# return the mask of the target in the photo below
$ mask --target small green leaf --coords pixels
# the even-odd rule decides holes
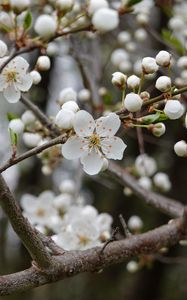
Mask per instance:
[[[17,134],[13,132],[13,131],[10,127],[9,130],[11,142],[12,145],[17,146],[18,138]]]
[[[126,6],[129,7],[133,6],[133,5],[137,4],[143,0],[129,0]]]
[[[169,44],[174,48],[175,48],[177,52],[181,55],[185,54],[184,53],[184,48],[182,44],[179,39],[176,38],[172,33],[172,32],[166,29],[163,29],[162,32],[162,36],[163,40]]]
[[[141,118],[142,122],[142,123],[147,124],[151,124],[159,120],[161,113],[157,112],[156,114],[151,114]]]
[[[16,115],[10,112],[7,113],[7,118],[9,122],[14,119],[18,119],[19,117]]]
[[[24,19],[23,24],[24,31],[25,30],[31,29],[30,28],[32,24],[32,15],[30,11],[27,11],[27,12]]]

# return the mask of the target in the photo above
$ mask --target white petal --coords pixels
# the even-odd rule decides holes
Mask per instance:
[[[127,146],[122,140],[121,138],[117,137],[112,137],[109,139],[105,139],[102,141],[101,142],[101,147],[103,152],[108,159],[117,159],[121,160],[123,157],[123,153]]]
[[[92,116],[87,112],[83,110],[80,110],[80,111],[76,113],[74,123],[74,129],[78,136],[86,137],[92,134],[95,128],[95,122]]]
[[[119,117],[119,116],[114,113],[110,113],[108,116],[99,118],[96,122],[96,132],[102,137],[110,136],[114,136],[116,132],[117,132],[119,128],[121,123]]]
[[[14,84],[13,84],[9,86],[8,86],[3,93],[3,94],[7,101],[11,103],[15,103],[18,102],[21,96],[20,91],[15,88]]]
[[[86,173],[90,175],[94,175],[99,173],[101,171],[103,164],[103,159],[99,153],[95,153],[97,152],[93,149],[91,152],[81,158],[81,163],[83,164],[83,168]]]
[[[83,155],[85,155],[85,150],[83,149],[84,141],[77,137],[78,136],[72,136],[74,137],[70,137],[67,141],[62,147],[62,154],[66,159],[70,160],[79,158]]]
[[[12,67],[16,69],[17,72],[22,73],[26,73],[27,70],[29,66],[28,62],[22,57],[20,56],[18,56],[12,60],[8,65],[9,68],[13,68]]]
[[[6,77],[2,75],[0,75],[0,91],[2,91],[7,88],[8,84],[6,81]]]
[[[24,92],[28,91],[32,85],[33,80],[31,76],[29,75],[31,74],[27,74],[23,76],[20,76],[19,78],[19,82],[16,82],[16,86],[19,87],[17,88]]]

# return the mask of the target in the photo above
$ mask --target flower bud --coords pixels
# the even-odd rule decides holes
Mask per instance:
[[[115,50],[114,50],[111,56],[111,61],[114,66],[119,67],[120,63],[126,61],[124,62],[128,61],[129,57],[129,54],[123,49],[119,48]]]
[[[9,124],[9,129],[11,129],[14,133],[19,134],[21,134],[23,132],[24,128],[24,124],[21,119],[14,119],[10,121]]]
[[[144,58],[143,58],[142,62],[142,66],[143,72],[147,74],[151,74],[155,73],[158,69],[159,68],[157,64],[155,59],[151,57],[146,57]]]
[[[36,65],[38,69],[38,70],[43,71],[48,71],[50,68],[51,64],[50,60],[48,56],[40,56],[37,61]]]
[[[75,90],[71,88],[66,88],[62,90],[59,95],[58,101],[60,105],[64,104],[66,102],[71,101],[75,101],[76,103],[77,99],[77,94]]]
[[[126,84],[127,76],[124,74],[120,72],[116,72],[112,74],[112,84],[116,86],[121,89],[125,89],[124,88]]]
[[[145,101],[150,99],[150,93],[146,91],[144,91],[140,93],[140,97]]]
[[[7,46],[1,39],[0,42],[0,58],[4,57],[6,54],[8,50]]]
[[[157,166],[155,160],[151,157],[146,154],[142,154],[138,156],[135,161],[135,168],[137,172],[140,176],[151,176],[156,172],[157,168]]]
[[[171,54],[169,52],[162,50],[156,55],[156,63],[160,66],[164,67],[168,67],[170,65],[171,61]]]
[[[128,197],[132,195],[133,193],[131,189],[127,187],[126,186],[123,190],[124,195]]]
[[[71,111],[75,113],[79,110],[79,107],[75,101],[69,101],[65,103],[64,103],[61,108],[62,109],[70,110]]]
[[[28,8],[30,4],[30,0],[10,0],[10,4],[15,13],[20,13]]]
[[[127,94],[125,98],[124,105],[127,110],[131,112],[135,112],[140,111],[140,110],[142,106],[143,101],[139,95],[134,93],[130,93],[128,94]]]
[[[179,58],[177,62],[177,66],[182,69],[186,69],[187,67],[187,56],[183,56]]]
[[[153,124],[152,131],[153,135],[157,137],[159,137],[163,135],[165,133],[166,129],[165,124],[160,122],[161,123]]]
[[[69,179],[65,179],[67,180],[63,180],[60,185],[59,188],[59,190],[62,192],[60,193],[74,194],[76,189],[76,186],[74,181]]]
[[[158,172],[158,173],[154,175],[153,180],[154,183],[156,187],[160,189],[161,191],[166,192],[170,190],[171,188],[171,183],[169,179],[168,175],[162,172]]]
[[[25,132],[27,133],[23,133],[23,140],[26,146],[30,148],[36,147],[42,139],[40,135],[36,133],[31,133]]]
[[[105,32],[110,31],[118,27],[119,21],[119,19],[118,12],[113,9],[107,8],[101,8],[95,12],[92,18],[92,22],[96,30],[98,30],[102,32]],[[110,22],[107,21],[110,20]]]
[[[55,120],[55,124],[59,126],[60,128],[65,129],[67,130],[72,128],[73,126],[73,122],[75,115],[75,113],[73,111],[65,109],[61,109],[56,116]]]
[[[134,36],[135,34],[135,39],[140,42],[141,42],[145,41],[147,37],[147,33],[145,29],[141,28],[140,28],[136,30]]]
[[[57,10],[58,8],[59,10],[68,12],[68,11],[72,10],[74,4],[74,0],[57,0],[56,3]]]
[[[155,87],[162,92],[166,92],[170,90],[171,88],[171,79],[167,76],[161,76],[157,79]]]
[[[109,6],[107,1],[105,0],[91,0],[89,1],[88,10],[89,14],[91,14],[91,15],[95,13],[98,10],[102,8],[108,8],[108,6]]]
[[[79,91],[78,96],[79,101],[85,102],[89,101],[91,97],[91,93],[90,90],[86,89],[83,89]]]
[[[59,49],[58,44],[54,42],[51,42],[47,45],[46,54],[51,57],[55,56],[59,54]]]
[[[33,84],[37,85],[38,84],[39,84],[42,78],[39,72],[35,70],[34,70],[30,72],[30,74],[33,80]]]
[[[36,118],[32,111],[28,110],[24,112],[21,117],[22,122],[26,125],[33,123],[36,121]]]
[[[45,39],[49,39],[50,37],[54,36],[57,29],[57,25],[56,21],[53,17],[43,14],[45,15],[40,15],[37,19],[35,24],[34,29],[38,35]]]
[[[49,167],[51,166],[45,165],[43,166],[42,166],[41,170],[42,174],[44,174],[46,176],[51,175],[52,171],[53,170]]]
[[[138,179],[138,184],[143,188],[147,190],[151,190],[152,186],[152,182],[150,178],[146,176],[144,176]]]
[[[174,145],[174,150],[177,155],[177,156],[182,157],[186,157],[187,155],[187,143],[183,140],[182,140],[178,142]]]
[[[135,273],[139,270],[139,266],[137,262],[135,261],[131,261],[127,263],[126,268],[129,273]]]
[[[131,75],[129,78],[128,76],[127,83],[128,88],[132,88],[133,89],[139,87],[140,83],[140,78],[139,77],[135,75]]]
[[[143,226],[143,222],[141,218],[138,216],[134,215],[130,217],[127,224],[129,229],[133,231],[137,231],[141,230]]]
[[[178,119],[183,115],[184,111],[184,109],[181,103],[177,100],[168,100],[166,104],[164,109],[164,113],[168,116],[168,118],[173,120]]]
[[[129,42],[130,42],[131,38],[131,34],[127,31],[121,31],[118,35],[117,39],[118,39],[119,44],[124,45]]]

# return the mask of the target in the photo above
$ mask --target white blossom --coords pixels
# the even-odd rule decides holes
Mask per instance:
[[[135,93],[130,93],[128,94],[127,94],[125,98],[124,105],[127,110],[131,112],[136,112],[140,110],[142,106],[143,102],[143,101],[139,95]]]
[[[137,231],[141,230],[143,226],[143,222],[141,218],[139,216],[135,215],[134,215],[130,217],[127,224],[129,229],[133,231]]]
[[[164,109],[164,113],[168,116],[168,118],[173,120],[178,119],[183,115],[184,111],[184,109],[181,103],[177,100],[168,100],[166,104]]]
[[[98,10],[102,8],[108,8],[108,6],[109,6],[107,1],[105,0],[90,0],[89,2],[88,9],[90,15],[91,13],[91,15],[97,11]]]
[[[77,112],[74,119],[74,128],[76,135],[70,137],[67,141],[62,147],[62,154],[65,158],[70,160],[73,159],[80,158],[84,171],[90,175],[94,175],[100,172],[102,168],[103,164],[103,158],[112,159],[122,159],[124,150],[125,150],[126,146],[122,140],[118,137],[114,136],[118,130],[120,126],[120,120],[118,116],[114,113],[110,113],[107,117],[102,117],[95,121],[94,121],[93,117],[87,112],[82,110]]]
[[[53,36],[54,36],[55,33],[57,28],[57,23],[54,17],[44,14],[45,15],[40,15],[37,19],[35,23],[34,30],[35,28],[36,33],[40,36],[45,39],[47,39]]]
[[[112,9],[108,8],[102,8],[98,10],[93,14],[92,21],[93,24],[96,29],[102,32],[110,31],[118,27],[119,21],[119,19],[118,12]],[[110,20],[110,22],[107,21]]]
[[[44,56],[39,56],[37,61],[36,65],[39,71],[48,71],[50,69],[51,65],[51,64],[50,60],[48,56],[42,55]]]
[[[32,111],[28,110],[24,112],[21,117],[22,122],[26,125],[30,124],[35,122],[36,118]]]
[[[33,83],[34,84],[36,85],[39,84],[42,78],[39,72],[35,70],[34,70],[30,72],[30,76],[32,77]]]
[[[61,109],[64,109],[69,110],[75,113],[79,110],[79,107],[75,101],[67,101],[69,102],[65,102],[62,106]]]
[[[30,0],[10,0],[10,4],[13,9],[17,12],[22,12],[22,11],[27,9],[28,8],[30,4]]]
[[[133,89],[139,87],[140,83],[140,78],[139,77],[135,75],[132,75],[128,77],[127,81],[127,85],[128,87]]]
[[[2,92],[6,100],[11,103],[15,103],[18,102],[21,96],[21,92],[25,92],[29,90],[31,87],[32,83],[32,79],[31,75],[27,72],[29,65],[27,61],[23,58],[19,56],[17,56],[8,63],[4,68],[1,74],[0,75],[0,92]],[[5,57],[1,59],[0,60],[0,65],[2,65],[8,58],[9,57]]]
[[[159,68],[157,64],[155,59],[151,57],[146,57],[142,59],[142,65],[143,71],[147,74],[151,74],[155,73],[158,69]]]
[[[157,137],[159,137],[163,135],[166,131],[166,128],[164,123],[158,122],[160,123],[154,124],[153,123],[153,128],[151,129],[154,136],[155,135]]]
[[[75,90],[71,88],[66,88],[62,90],[59,95],[58,100],[58,101],[61,105],[65,103],[66,102],[71,101],[75,101],[76,103],[77,99],[77,94]]]
[[[73,126],[73,121],[75,117],[75,113],[72,110],[64,109],[65,108],[61,109],[58,113],[55,118],[55,124],[59,126],[60,128],[64,129],[68,130],[66,129],[71,129]]]
[[[127,80],[127,76],[124,74],[120,72],[116,72],[112,74],[112,84],[118,87],[118,88],[123,89],[125,86]]]
[[[138,156],[135,161],[135,166],[136,170],[140,176],[151,176],[156,172],[157,168],[157,166],[155,160],[151,157],[146,154],[142,154]]]
[[[30,148],[36,147],[42,139],[40,135],[37,133],[33,133],[25,132],[23,135],[23,140],[26,146]]]
[[[169,191],[171,188],[171,183],[169,178],[168,175],[162,172],[159,172],[155,174],[153,178],[153,181],[156,187],[165,192]]]

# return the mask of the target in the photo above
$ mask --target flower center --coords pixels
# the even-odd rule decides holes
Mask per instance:
[[[36,213],[38,217],[44,217],[45,215],[45,210],[41,208],[39,208]]]
[[[16,81],[16,73],[17,75],[16,71],[8,71],[6,74],[6,80],[7,82],[11,82]]]
[[[84,246],[88,244],[90,240],[88,237],[82,236],[80,234],[79,239],[79,243]]]
[[[89,148],[91,148],[95,146],[99,147],[100,145],[100,137],[96,134],[95,133],[89,137]]]

